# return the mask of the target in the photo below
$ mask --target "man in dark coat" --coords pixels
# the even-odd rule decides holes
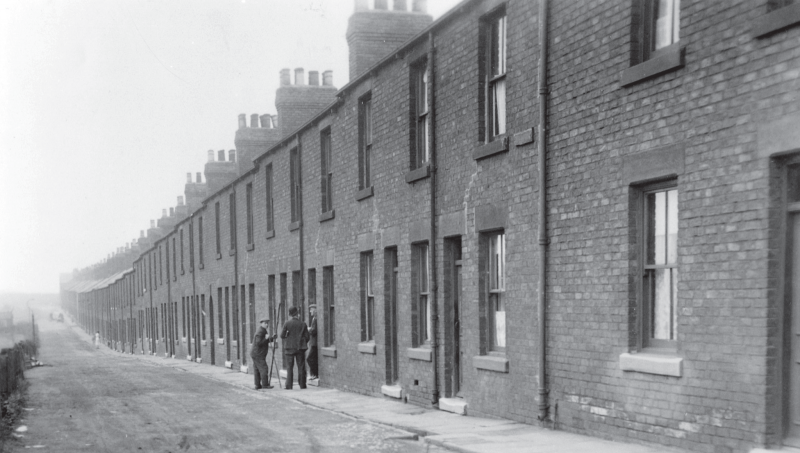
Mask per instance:
[[[280,336],[283,340],[283,349],[288,363],[287,376],[285,389],[291,390],[293,385],[293,375],[294,363],[297,362],[298,376],[298,382],[301,389],[306,389],[306,383],[305,356],[307,348],[307,343],[310,337],[306,324],[298,319],[298,307],[292,307],[288,310],[291,317],[284,325]]]
[[[254,366],[253,374],[254,374],[255,391],[263,388],[270,389],[273,387],[269,383],[269,369],[266,358],[269,348],[269,343],[275,340],[276,335],[269,337],[268,332],[269,319],[261,319],[260,326],[255,335],[252,343],[251,356]]]
[[[309,331],[310,338],[309,345],[309,350],[307,359],[310,375],[310,379],[318,379],[317,336],[317,328],[316,305],[312,304],[309,307],[310,316]]]

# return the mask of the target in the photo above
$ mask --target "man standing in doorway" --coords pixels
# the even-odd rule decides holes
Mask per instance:
[[[271,337],[268,334],[269,319],[261,319],[260,326],[255,335],[252,343],[251,356],[254,366],[254,378],[255,390],[259,390],[263,388],[268,389],[273,388],[269,383],[269,368],[266,362],[266,358],[269,348],[269,343],[275,340],[276,335]]]
[[[318,369],[317,346],[317,328],[316,305],[312,304],[309,307],[310,316],[309,331],[310,338],[309,345],[310,346],[307,359],[310,375],[310,379],[318,379]]]
[[[306,383],[305,356],[307,348],[307,344],[310,337],[306,324],[298,319],[298,307],[291,307],[288,312],[291,317],[284,325],[280,336],[283,340],[283,347],[287,362],[287,377],[285,389],[291,390],[293,385],[293,375],[294,363],[297,362],[298,376],[298,383],[301,389],[306,389]]]

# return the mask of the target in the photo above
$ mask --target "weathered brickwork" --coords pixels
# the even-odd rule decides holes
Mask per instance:
[[[520,0],[467,2],[417,36],[430,19],[418,12],[371,11],[360,3],[350,23],[351,81],[337,92],[328,84],[288,83],[288,69],[282,73],[277,129],[251,129],[241,123],[235,142],[247,165],[222,159],[206,164],[206,187],[187,182],[187,203],[149,229],[137,242],[61,293],[65,306],[71,307],[87,330],[98,330],[124,352],[166,354],[238,369],[247,364],[254,322],[266,317],[279,329],[291,306],[299,306],[306,321],[310,302],[318,307],[320,385],[379,397],[399,385],[404,401],[425,406],[459,394],[471,415],[496,416],[600,437],[707,452],[737,452],[782,444],[788,395],[785,331],[791,318],[787,294],[787,203],[797,202],[788,191],[798,160],[800,26],[770,30],[766,1],[680,2],[680,41],[639,66],[635,56],[639,1],[549,2],[547,89],[540,89],[539,3]],[[664,350],[649,349],[642,324],[643,191],[652,182],[671,181],[678,193],[675,340]],[[506,132],[490,143],[484,139],[485,20],[504,10],[507,18]],[[501,231],[505,236],[505,351],[488,352],[488,237]],[[413,169],[413,68],[426,58],[432,70],[430,97],[435,160]],[[539,370],[540,239],[539,146],[543,139],[546,150],[546,370]],[[434,251],[430,298],[434,340],[419,345],[417,246],[424,244]],[[372,102],[371,185],[359,187],[360,101],[367,94]],[[374,340],[362,340],[362,253],[373,255]],[[330,131],[333,210],[322,212],[321,136]],[[335,342],[326,345],[328,317],[323,305],[325,268],[334,274]],[[206,306],[187,330],[183,301],[205,296]],[[547,95],[546,137],[538,130],[540,93]],[[268,230],[267,168],[271,166],[273,228]],[[454,298],[459,268],[461,277],[458,344]],[[248,240],[247,185],[252,187],[252,242]],[[387,19],[399,18],[382,44],[375,41]],[[397,375],[391,377],[392,337],[397,332]],[[396,274],[396,321],[392,323],[389,299]],[[297,182],[297,219],[292,219],[292,181]],[[219,204],[220,250],[217,254],[215,208]],[[135,340],[126,329],[131,315],[136,321]],[[550,407],[543,422],[538,419],[540,402]],[[299,155],[296,177],[292,177],[291,154]],[[235,201],[235,232],[231,231],[231,195]],[[546,401],[540,401],[539,382],[546,384]],[[397,269],[385,259],[396,251]],[[144,317],[158,307],[158,320]],[[178,307],[164,318],[164,306]],[[671,58],[669,65],[646,70]],[[180,261],[182,230],[184,271]],[[200,217],[203,228],[200,260]]]

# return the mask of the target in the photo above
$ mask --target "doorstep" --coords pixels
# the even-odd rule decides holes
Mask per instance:
[[[467,415],[467,403],[461,398],[439,398],[439,409],[443,411],[454,413],[460,415]]]

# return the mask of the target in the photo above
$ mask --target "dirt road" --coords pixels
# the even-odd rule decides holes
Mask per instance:
[[[184,451],[243,452],[416,452],[431,451],[435,448],[409,438],[407,433],[307,407],[275,395],[280,389],[261,391],[246,390],[181,371],[179,367],[162,367],[129,355],[97,351],[76,334],[78,328],[56,323],[42,323],[40,360],[48,366],[34,368],[25,372],[30,385],[25,419],[19,422],[28,428],[21,437],[6,445],[7,450],[13,452],[36,450],[55,452],[180,452]]]

